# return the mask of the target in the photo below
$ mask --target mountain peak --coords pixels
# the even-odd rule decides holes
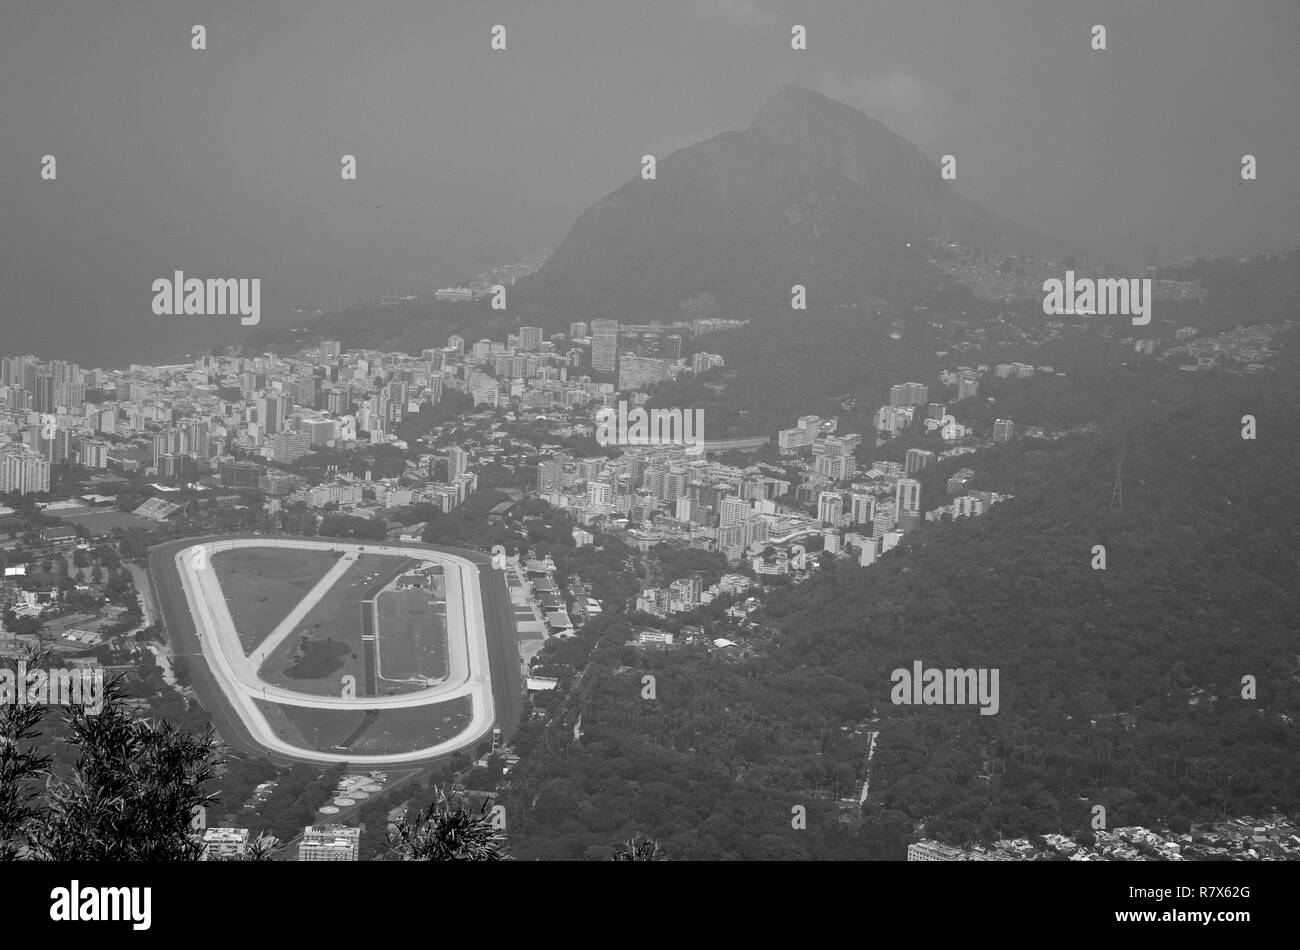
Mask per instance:
[[[760,110],[747,130],[782,152],[808,172],[831,172],[863,188],[867,194],[889,195],[917,209],[930,206],[948,192],[935,163],[916,146],[875,119],[850,106],[803,87],[788,85],[778,88]],[[932,217],[927,211],[922,217]]]
[[[795,102],[802,100],[811,102],[816,101],[836,105],[843,105],[822,94],[800,85],[791,83],[786,83],[776,88],[768,98],[767,103],[771,103],[779,101],[790,101]]]
[[[653,182],[634,179],[587,209],[533,283],[571,299],[574,292],[629,310],[656,310],[682,296],[705,291],[754,303],[779,296],[778,273],[788,291],[790,272],[805,275],[814,267],[844,283],[845,300],[878,293],[885,270],[915,267],[914,263],[891,261],[898,248],[927,236],[996,253],[1075,252],[1067,245],[1002,218],[956,194],[940,175],[938,165],[910,141],[853,107],[798,85],[777,87],[744,131],[724,133],[664,157]]]
[[[775,89],[761,108],[759,114],[768,111],[777,111],[819,109],[831,112],[838,110],[858,111],[843,103],[806,87],[793,84],[784,84]]]
[[[787,84],[780,87],[767,99],[748,128],[760,131],[783,123],[798,122],[832,125],[843,124],[880,136],[888,136],[906,141],[878,120],[851,106],[805,87]]]

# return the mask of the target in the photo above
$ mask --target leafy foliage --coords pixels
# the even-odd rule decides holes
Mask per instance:
[[[49,756],[38,752],[34,744],[39,735],[39,725],[44,715],[43,707],[6,703],[0,706],[0,860],[13,860],[21,854],[24,832],[37,818],[40,812],[35,800],[42,772],[49,763]]]
[[[435,799],[428,807],[401,819],[389,836],[389,848],[404,861],[496,861],[504,859],[504,835],[494,827],[494,816],[486,799],[476,812],[468,807],[463,796],[451,794],[440,788],[435,790]]]
[[[106,683],[103,709],[96,715],[79,706],[64,707],[63,720],[67,743],[79,752],[71,777],[65,778],[44,773],[45,758],[31,751],[47,707],[5,705],[0,711],[0,829],[5,857],[64,861],[195,860],[202,854],[202,843],[190,830],[195,810],[213,801],[202,787],[213,778],[219,760],[212,731],[197,736],[177,730],[170,722],[136,720],[118,682]],[[44,804],[32,803],[32,785],[45,777]]]
[[[616,861],[661,861],[666,860],[663,850],[658,842],[638,834],[619,843],[614,849],[611,860]]]

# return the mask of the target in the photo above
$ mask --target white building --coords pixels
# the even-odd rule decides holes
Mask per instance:
[[[217,827],[206,829],[203,835],[203,852],[200,860],[218,860],[241,857],[247,853],[249,830],[244,828]]]
[[[962,859],[963,852],[958,848],[935,841],[926,839],[908,845],[907,856],[907,861],[957,861]]]
[[[306,827],[299,848],[299,861],[358,861],[360,828],[329,824]]]

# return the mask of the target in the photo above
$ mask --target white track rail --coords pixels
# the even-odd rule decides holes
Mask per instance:
[[[391,545],[288,539],[249,538],[220,540],[188,546],[176,552],[175,561],[203,654],[219,687],[255,742],[270,751],[327,764],[344,763],[396,766],[425,760],[471,747],[490,732],[495,718],[486,625],[476,564],[464,558],[435,551]],[[267,657],[291,632],[362,552],[440,563],[448,580],[447,636],[450,673],[445,681],[427,689],[395,695],[351,698],[312,695],[293,691],[265,682],[257,673]],[[470,696],[472,720],[456,737],[427,748],[399,753],[375,754],[330,752],[293,745],[276,735],[255,701],[259,699],[301,707],[348,710],[412,708]],[[341,551],[344,555],[252,654],[246,656],[212,564],[218,552],[275,546],[303,550]],[[460,611],[454,610],[454,587],[458,586]]]

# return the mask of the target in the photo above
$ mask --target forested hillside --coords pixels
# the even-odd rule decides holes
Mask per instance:
[[[622,645],[631,628],[615,617],[588,628],[597,645],[585,681],[518,788],[516,850],[521,856],[590,857],[626,830],[661,836],[678,858],[899,858],[916,830],[953,842],[1086,829],[1092,804],[1105,804],[1111,826],[1163,822],[1177,829],[1196,819],[1299,807],[1300,748],[1292,721],[1300,704],[1300,541],[1292,511],[1300,486],[1294,332],[1275,369],[1253,376],[1151,372],[1115,376],[1094,402],[1096,429],[1053,442],[1028,440],[972,457],[984,481],[1016,496],[977,519],[923,527],[872,569],[838,566],[797,587],[768,596],[755,656],[739,659],[689,650],[647,654]],[[1001,709],[983,717],[974,706],[893,706],[890,672],[918,661],[939,668],[998,668]],[[865,808],[835,803],[861,787],[870,732],[879,732]],[[792,807],[807,807],[808,829],[791,828]],[[1258,438],[1241,438],[1245,414],[1256,416]],[[642,699],[644,674],[656,675],[657,697]],[[1258,697],[1243,700],[1243,676],[1255,677]],[[1106,568],[1093,569],[1095,545],[1105,546]],[[1122,460],[1122,508],[1113,491]],[[582,713],[581,740],[567,728]]]

